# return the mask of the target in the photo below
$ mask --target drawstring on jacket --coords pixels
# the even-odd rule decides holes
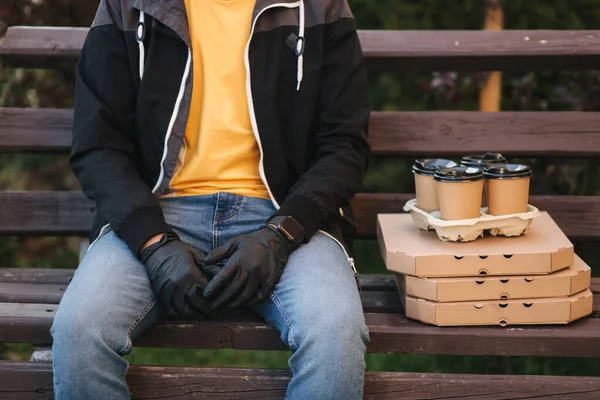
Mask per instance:
[[[136,40],[139,46],[139,76],[141,81],[144,72],[145,56],[145,52],[144,45],[143,41],[145,37],[145,13],[140,11],[139,21],[136,27]]]
[[[301,90],[300,89],[301,83],[303,79],[303,57],[305,45],[304,32],[305,34],[305,11],[304,0],[300,0],[299,19],[299,32],[296,44],[297,66],[297,91]]]
[[[304,35],[305,31],[305,9],[304,0],[300,0],[299,15],[299,32],[296,44],[296,48],[295,50],[297,57],[297,91],[299,91],[303,77],[303,72],[305,41]],[[139,21],[136,28],[136,40],[139,46],[139,71],[140,81],[143,77],[145,60],[145,50],[143,41],[145,37],[145,13],[140,11],[139,17]]]

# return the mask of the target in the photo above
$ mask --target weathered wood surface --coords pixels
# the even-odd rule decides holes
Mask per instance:
[[[544,30],[526,31],[520,30],[486,31],[476,30],[466,31],[454,30],[450,31],[364,30],[358,32],[369,69],[376,71],[426,71],[533,70],[597,69],[600,52],[600,31],[584,31]],[[74,65],[82,48],[87,32],[87,28],[17,27],[10,27],[0,48],[0,59],[5,66],[42,68],[67,67]]]
[[[369,352],[390,353],[493,355],[600,357],[600,292],[600,279],[594,279],[592,289],[596,293],[594,304],[594,314],[590,317],[565,326],[513,326],[505,328],[489,327],[439,328],[406,319],[401,310],[398,295],[393,285],[384,290],[364,290],[362,296],[371,338]],[[236,311],[217,320],[201,322],[170,321],[160,324],[145,334],[136,342],[136,346],[217,349],[222,348],[280,350],[285,349],[276,330],[251,313],[243,311]],[[0,302],[0,342],[11,342],[45,344],[52,342],[48,330],[57,309],[57,304],[37,304],[8,302]],[[38,291],[44,295],[58,284],[26,283],[5,283],[0,285],[0,294],[15,293],[6,286],[19,285],[21,290],[25,288],[31,292],[37,291],[36,285],[42,288]],[[363,277],[362,282],[368,282],[368,278]]]
[[[0,303],[21,303],[44,304],[59,304],[68,284],[64,283],[57,284],[53,283],[4,282],[0,274]],[[368,279],[364,275],[358,278],[363,285],[361,293],[361,297],[364,311],[367,312],[393,313],[402,311],[400,300],[393,279],[388,279],[389,285],[386,283],[385,287],[377,288],[378,284],[370,286]],[[593,280],[594,285],[591,288],[594,293],[600,293],[600,277]],[[600,310],[600,296],[596,296],[594,300],[598,307],[595,307],[596,313]],[[367,285],[364,284],[366,280]]]
[[[543,196],[535,195],[530,197],[530,203],[540,209],[549,213],[568,237],[573,241],[591,241],[600,239],[600,196]],[[358,227],[358,235],[362,237],[373,237],[376,233],[377,213],[403,213],[402,208],[407,200],[415,197],[411,194],[363,194],[356,195],[353,206]]]
[[[34,191],[30,192],[16,191],[0,191],[0,234],[31,235],[68,235],[83,236],[87,235],[92,222],[95,206],[79,192],[63,191]],[[574,241],[599,240],[600,236],[600,196],[531,196],[530,202],[542,210],[548,211],[567,235]],[[413,194],[358,194],[355,199],[353,206],[355,210],[359,237],[374,237],[376,233],[376,214],[381,213],[403,213],[402,207],[408,199],[413,198]]]
[[[6,268],[0,267],[0,282],[5,283],[24,283],[57,284],[68,284],[74,272],[74,269],[56,269],[34,268]],[[393,278],[392,274],[359,274],[358,277],[362,289],[366,291],[396,291],[396,284]],[[600,293],[600,278],[592,278],[590,289],[594,293]]]
[[[67,286],[66,284],[50,284],[28,283],[8,283],[0,281],[0,303],[20,303],[43,304],[59,304],[62,297]],[[398,294],[394,291],[384,290],[386,291],[369,290],[361,293],[364,312],[401,312],[401,306]]]
[[[501,400],[535,398],[547,398],[567,400],[595,400],[600,398],[600,378],[596,377],[483,375],[388,372],[367,372],[365,376],[364,399],[396,399],[417,400],[456,399]],[[147,399],[151,398],[174,399],[283,399],[290,377],[290,371],[237,368],[207,368],[133,365],[126,376],[134,399]],[[53,388],[51,365],[44,363],[22,362],[0,362],[0,395],[14,400],[31,399],[53,399]]]
[[[590,112],[512,112],[490,113],[454,111],[372,112],[369,139],[374,156],[457,156],[495,151],[508,155],[559,156],[579,157],[600,155],[600,113]],[[66,152],[70,150],[73,118],[72,110],[64,109],[0,108],[0,151],[9,152]]]

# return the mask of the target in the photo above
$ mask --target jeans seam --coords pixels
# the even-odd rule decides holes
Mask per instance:
[[[212,231],[212,249],[214,249],[218,247],[219,239],[219,235],[218,212],[220,196],[220,193],[217,193],[216,196],[214,214],[213,212]]]
[[[146,306],[138,315],[134,320],[130,326],[127,332],[127,341],[125,347],[118,353],[122,355],[127,354],[131,350],[132,346],[131,334],[133,331],[139,324],[153,307],[157,303],[158,299],[155,295],[151,300]]]
[[[289,347],[293,351],[297,351],[298,347],[293,340],[292,329],[292,325],[290,321],[285,308],[277,296],[271,292],[270,297],[279,311],[283,318],[288,328],[288,335],[287,339]]]
[[[215,217],[218,222],[224,222],[236,217],[242,209],[242,205],[245,200],[245,196],[236,195],[236,203],[234,207],[227,211],[227,213],[223,213],[219,212],[218,202],[217,204]]]

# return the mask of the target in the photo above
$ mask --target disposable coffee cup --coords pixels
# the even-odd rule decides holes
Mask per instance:
[[[520,164],[505,164],[486,168],[484,173],[487,181],[487,193],[488,213],[491,215],[506,215],[527,212],[529,199],[529,190],[532,171],[528,166]]]
[[[481,205],[483,192],[484,174],[482,169],[478,168],[463,166],[448,168],[438,170],[434,175],[434,179],[437,189],[441,218],[444,220],[457,220],[479,218],[481,214]]]
[[[508,163],[507,159],[500,153],[486,153],[481,155],[471,155],[462,157],[461,162],[460,160],[461,165],[479,168],[484,169],[495,165],[504,164]],[[487,181],[484,180],[483,194],[481,206],[484,207],[487,205]]]
[[[412,168],[415,179],[415,185],[417,201],[417,207],[427,212],[438,211],[439,209],[439,205],[436,187],[433,178],[435,172],[441,168],[447,168],[457,166],[455,162],[445,159],[419,159],[421,160],[416,160]]]
[[[498,164],[507,164],[508,162],[506,158],[500,153],[487,153],[480,155],[471,155],[462,157],[460,163],[462,165],[471,167],[482,168],[482,169],[488,167]]]

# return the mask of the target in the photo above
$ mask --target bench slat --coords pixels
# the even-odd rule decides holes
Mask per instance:
[[[57,269],[35,268],[0,268],[0,282],[9,283],[13,282],[18,283],[63,284],[67,285],[74,271],[73,269]],[[358,277],[363,290],[383,291],[387,290],[396,291],[396,284],[391,274],[359,274]],[[594,293],[600,293],[600,278],[592,278],[590,289]]]
[[[418,111],[414,112],[372,112],[369,139],[374,156],[455,156],[484,153],[492,150],[508,155],[559,156],[579,157],[600,155],[600,112],[511,112],[489,113],[461,111]],[[71,143],[73,115],[70,109],[0,108],[0,152],[69,152]]]
[[[376,71],[423,71],[534,70],[596,69],[600,52],[600,31],[536,30],[532,31],[516,30],[491,31],[479,30],[423,31],[397,30],[361,30],[359,36],[369,69]],[[0,51],[0,57],[4,66],[43,68],[66,67],[74,65],[83,45],[88,28],[22,27],[9,27]]]
[[[37,268],[8,268],[0,266],[0,282],[9,283],[28,283],[51,284],[60,284],[64,285],[68,284],[74,272],[74,269],[59,269]]]
[[[34,191],[30,192],[14,191],[0,191],[0,234],[31,235],[66,235],[87,236],[93,218],[94,204],[85,198],[82,193],[73,191]],[[600,196],[531,196],[531,203],[543,210],[548,211],[558,224],[573,241],[598,240],[600,236]],[[376,233],[376,213],[403,213],[402,208],[405,202],[414,196],[410,194],[358,194],[353,204],[359,229],[358,233],[359,237],[374,237]]]
[[[464,398],[497,400],[514,398],[515,393],[524,397],[537,396],[558,396],[562,399],[595,399],[600,392],[600,377],[518,376],[400,373],[382,372],[366,372],[365,377],[365,396],[375,396],[379,399],[395,399],[399,397],[413,399],[438,398],[442,392],[445,398],[459,396]],[[129,369],[127,379],[133,393],[133,398],[187,398],[191,392],[206,399],[246,399],[250,396],[263,399],[283,399],[290,376],[289,371],[230,368],[204,368],[184,367],[136,366]],[[50,365],[30,362],[2,362],[0,367],[7,392],[15,395],[14,399],[26,398],[33,394],[52,390],[52,375]],[[509,385],[511,390],[507,392]]]
[[[53,304],[58,304],[62,297],[67,286],[66,283],[58,284],[52,283],[7,282],[2,279],[2,275],[0,275],[0,303]],[[401,312],[402,310],[399,297],[393,279],[387,279],[384,285],[380,283],[370,284],[370,280],[368,275],[363,275],[358,277],[362,285],[361,297],[364,311],[374,313]],[[596,278],[592,280],[591,289],[593,293],[600,294],[600,278]],[[600,314],[600,296],[594,296],[594,312],[593,316]]]
[[[11,283],[3,282],[0,278],[0,303],[20,303],[43,304],[58,304],[62,297],[67,286],[66,284],[15,283]],[[386,290],[371,290],[360,293],[364,312],[401,312],[401,306],[399,297],[396,291]]]
[[[566,400],[590,400],[600,398],[600,377],[483,375],[388,372],[365,372],[364,398],[391,399],[421,399],[446,398],[466,398],[484,400],[500,400],[549,396]],[[246,399],[250,398],[267,399],[283,399],[291,376],[289,371],[279,370],[235,368],[211,368],[133,365],[128,371],[127,379],[134,398],[188,399],[191,393],[203,399]],[[10,394],[10,398],[16,400],[35,398],[51,400],[53,387],[51,365],[47,363],[0,361],[0,382],[3,393]]]
[[[370,331],[369,352],[381,353],[530,356],[600,357],[600,318],[587,318],[565,326],[501,327],[448,327],[440,328],[409,320],[399,313],[366,313],[365,317]],[[198,322],[187,322],[172,321],[161,323],[136,340],[135,346],[150,347],[218,349],[225,348],[252,350],[285,350],[276,330],[252,314],[241,312],[235,312],[218,320]],[[51,304],[32,304],[0,303],[0,342],[47,344],[51,343],[49,332],[56,306]]]
[[[600,196],[545,196],[535,195],[530,197],[530,203],[543,211],[547,211],[572,241],[592,241],[600,239]],[[402,208],[407,200],[415,197],[410,194],[363,194],[356,195],[353,205],[356,219],[359,229],[359,235],[363,237],[373,237],[376,233],[377,213],[403,213]]]
[[[0,302],[11,303],[32,303],[55,304],[59,303],[67,286],[66,284],[49,284],[34,283],[4,282],[0,277]]]

